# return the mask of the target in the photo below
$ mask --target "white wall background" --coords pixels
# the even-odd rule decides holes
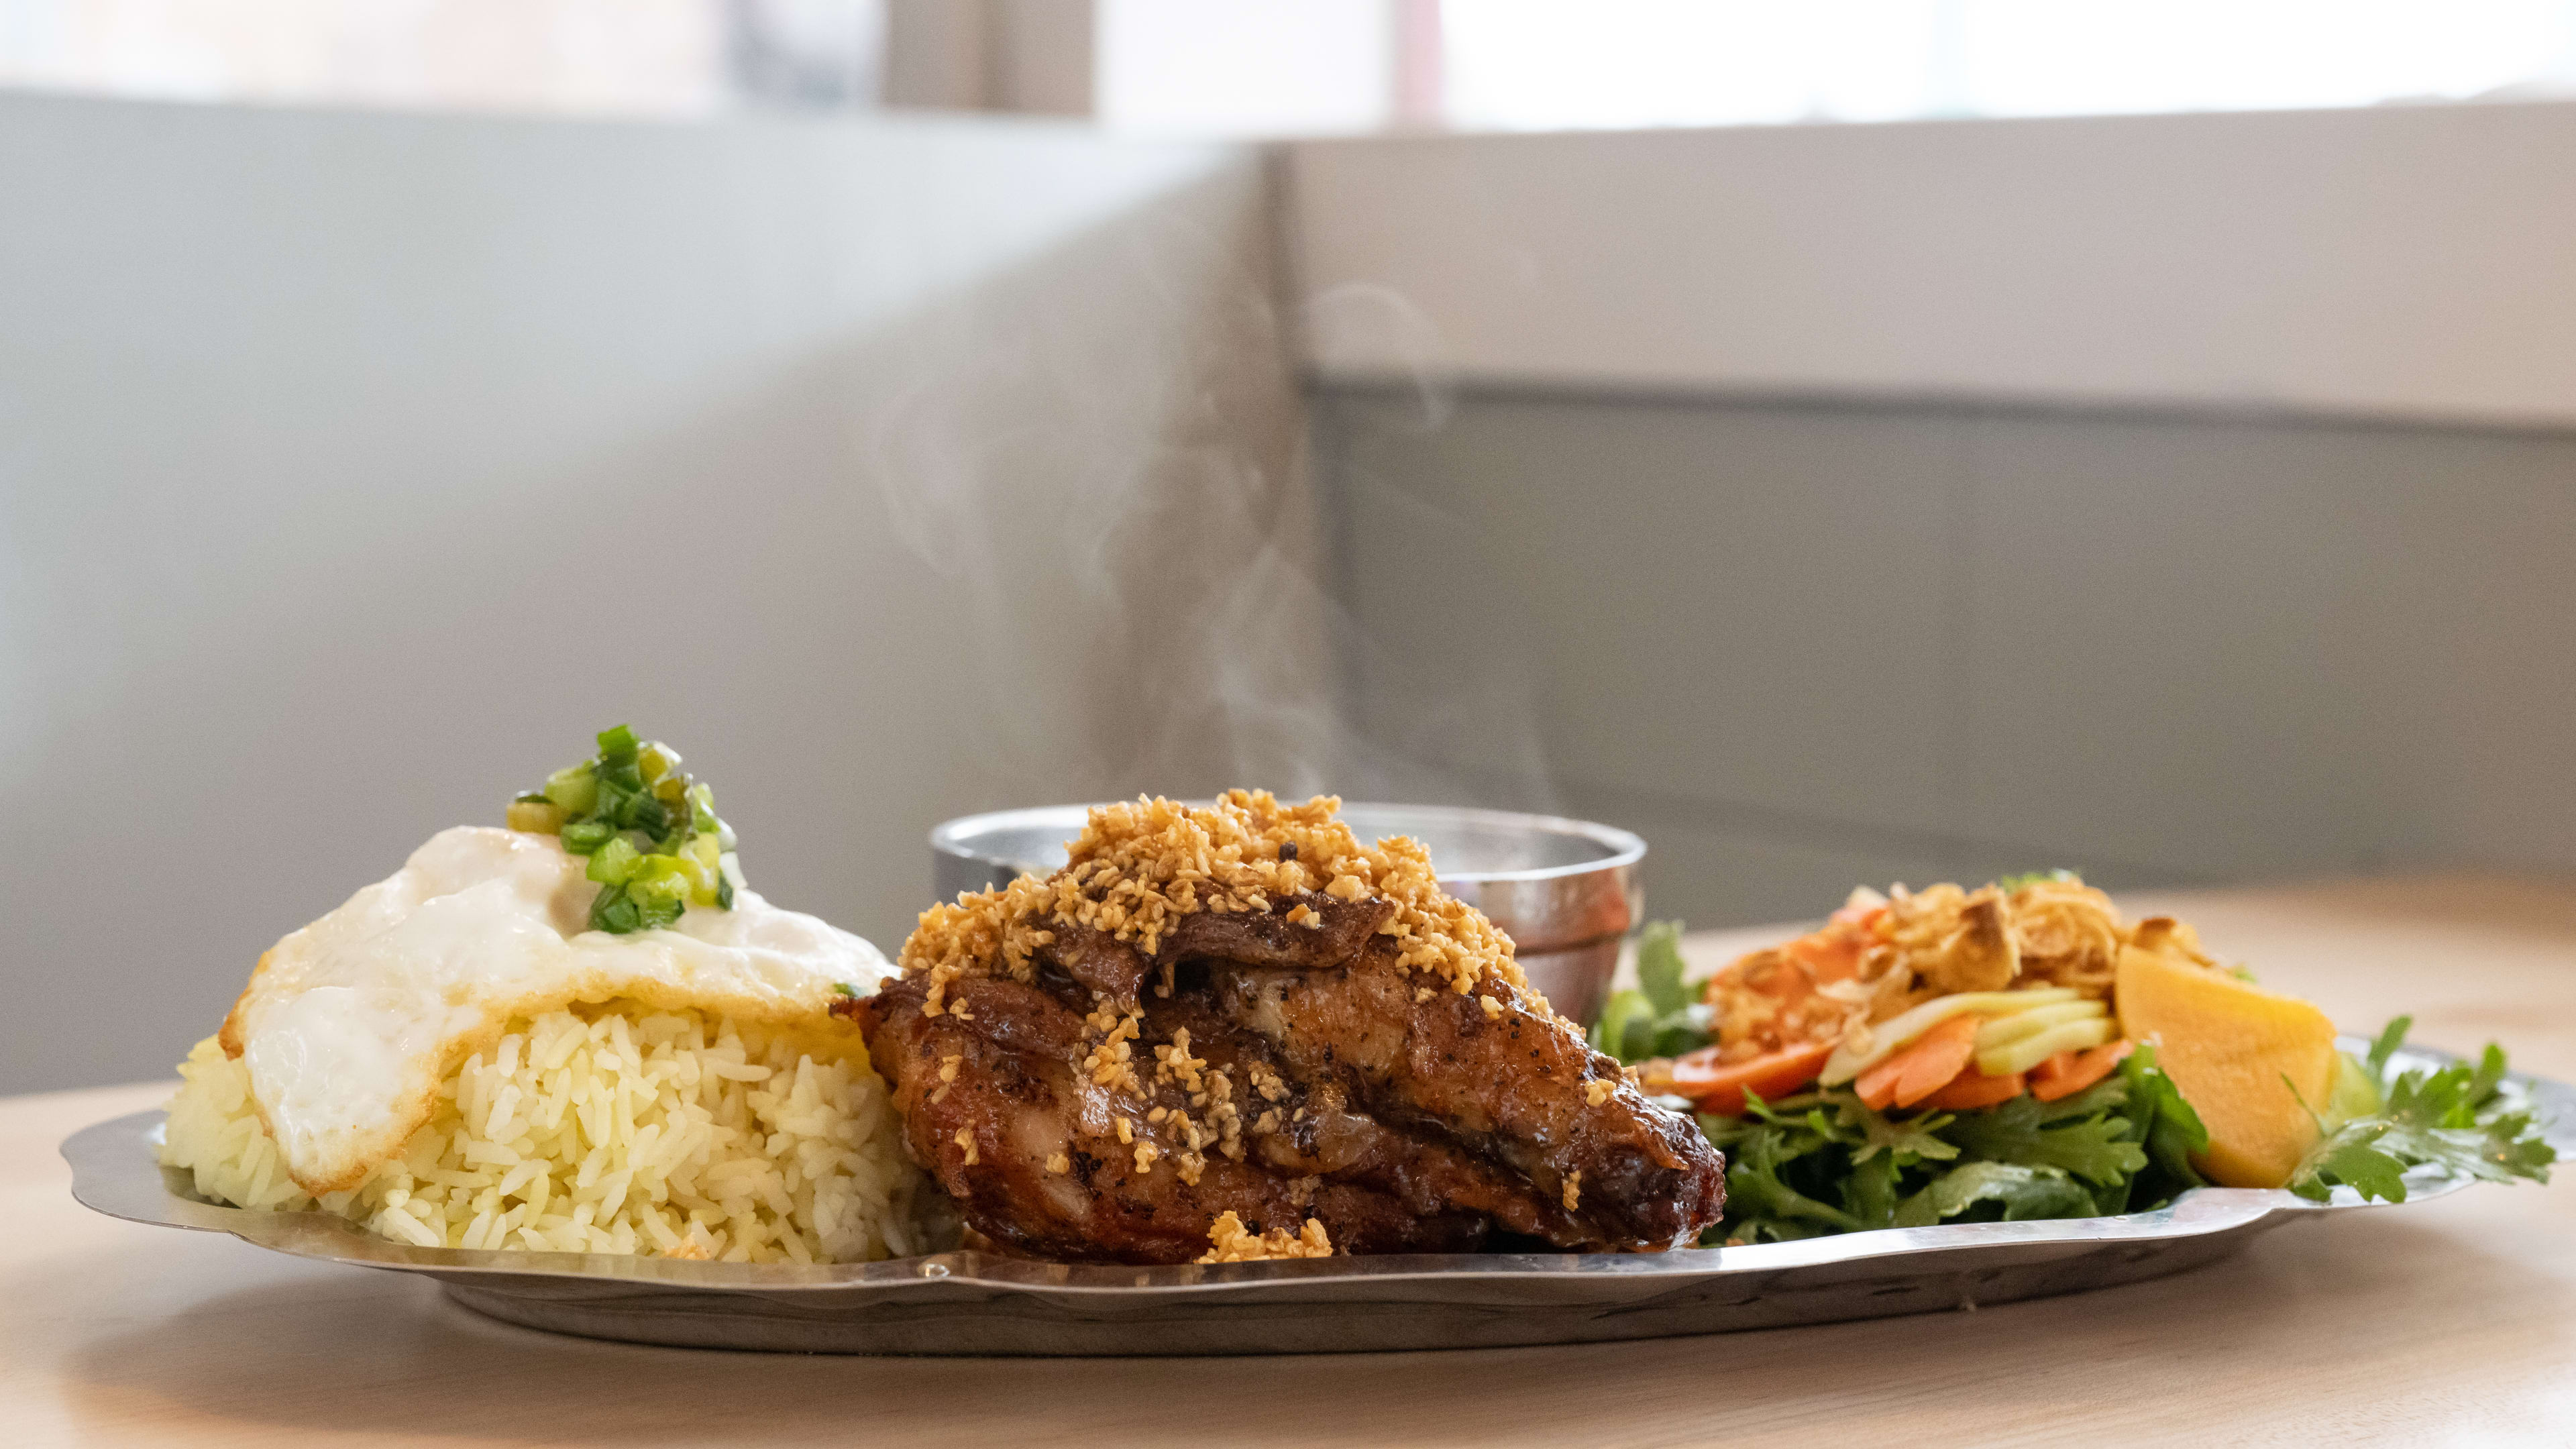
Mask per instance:
[[[2576,439],[2334,422],[1530,394],[1327,392],[1316,416],[1353,629],[1372,646],[1351,660],[1365,727],[1389,747],[1479,782],[1487,801],[1535,803],[1624,824],[1649,838],[1648,912],[1707,926],[1821,916],[1855,883],[1971,878],[2065,865],[2113,888],[2460,865],[2576,871]],[[1501,686],[1519,702],[1461,718],[1439,701]]]
[[[2249,114],[1734,128],[1625,134],[1383,138],[1302,142],[1291,148],[1297,269],[1319,306],[1306,348],[1319,377],[1364,383],[1423,372],[1469,382],[1698,394],[1964,400],[2316,413],[2505,426],[2576,427],[2576,103]]]
[[[1296,745],[1245,713],[1273,691],[1302,700],[1321,673],[1305,567],[1298,408],[1274,328],[1271,229],[1258,158],[1236,147],[1111,142],[1071,128],[980,122],[569,124],[0,98],[0,814],[9,820],[0,1092],[156,1076],[217,1021],[259,952],[453,822],[497,820],[502,802],[617,720],[673,741],[714,781],[757,887],[896,945],[927,894],[926,827],[953,812],[1146,789],[1207,790],[1242,768],[1291,784]],[[1217,621],[1263,665],[1249,676],[1213,645]]]
[[[1614,819],[1649,837],[1650,912],[1712,925],[1821,915],[1856,881],[1925,881],[2069,864],[2120,887],[2455,864],[2576,870],[2576,310],[2576,106],[2537,103],[2326,112],[1305,141],[1288,148],[1293,254],[1350,631],[1352,693],[1381,748],[1479,782],[1479,794]]]

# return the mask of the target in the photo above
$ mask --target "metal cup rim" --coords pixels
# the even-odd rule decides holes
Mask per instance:
[[[1567,817],[1473,807],[1353,801],[1341,807],[1345,815],[1355,811],[1400,811],[1420,817],[1580,836],[1606,848],[1610,853],[1592,860],[1521,870],[1482,871],[1438,869],[1442,881],[1489,883],[1536,882],[1617,870],[1636,865],[1646,855],[1646,842],[1637,834],[1612,826]],[[968,861],[1008,864],[963,844],[967,838],[1001,829],[1069,824],[1077,831],[1096,804],[1067,804],[985,812],[944,821],[928,832],[933,852]],[[1206,806],[1207,800],[1182,802]]]

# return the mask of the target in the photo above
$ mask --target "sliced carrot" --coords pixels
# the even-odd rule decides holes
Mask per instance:
[[[1860,1074],[1853,1084],[1854,1091],[1865,1104],[1874,1110],[1884,1111],[1891,1105],[1897,1084],[1902,1074],[1904,1062],[1890,1057]]]
[[[1893,1091],[1893,1102],[1899,1107],[1912,1107],[1950,1082],[1974,1059],[1974,1041],[1982,1020],[1973,1014],[1963,1013],[1946,1018],[1931,1028],[1898,1055],[1909,1059]]]
[[[2057,1083],[2070,1074],[2081,1051],[2070,1049],[2056,1053],[2029,1070],[2027,1075],[2032,1085],[2053,1090]],[[2053,1096],[2041,1100],[2054,1100]]]
[[[2000,1076],[1988,1076],[1971,1069],[1961,1073],[1950,1082],[1921,1101],[1919,1105],[1926,1110],[1953,1111],[1969,1111],[1993,1106],[2021,1095],[2025,1089],[2024,1075],[2017,1073]]]
[[[1701,1111],[1737,1116],[1745,1109],[1745,1093],[1749,1089],[1769,1101],[1787,1095],[1814,1080],[1833,1050],[1833,1043],[1789,1047],[1740,1062],[1718,1064],[1714,1047],[1686,1055],[1674,1061],[1670,1076],[1673,1093],[1694,1099]]]
[[[1861,1075],[1854,1086],[1859,1097],[1877,1111],[1892,1105],[1909,1108],[1943,1086],[1967,1067],[1974,1056],[1974,1041],[1981,1019],[1970,1013],[1947,1017]]]
[[[1909,1054],[1915,1044],[1909,1044],[1860,1074],[1853,1084],[1853,1089],[1863,1102],[1875,1110],[1884,1110],[1892,1104],[1895,1093],[1909,1064]]]
[[[2123,1040],[2078,1053],[2070,1051],[2057,1053],[2031,1072],[2029,1077],[2031,1094],[2040,1101],[2054,1101],[2083,1090],[2105,1079],[2134,1050],[2134,1042]]]

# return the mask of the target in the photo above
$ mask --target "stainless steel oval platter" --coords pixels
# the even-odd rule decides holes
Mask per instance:
[[[1046,1264],[968,1251],[854,1266],[759,1266],[597,1255],[412,1248],[371,1236],[330,1215],[239,1210],[197,1198],[186,1174],[157,1165],[162,1113],[152,1110],[93,1125],[64,1142],[78,1201],[105,1214],[149,1224],[221,1232],[298,1257],[429,1276],[463,1305],[515,1324],[593,1337],[678,1346],[839,1353],[1118,1356],[1382,1351],[1612,1341],[1912,1314],[2056,1295],[2156,1278],[2221,1259],[2271,1227],[2363,1206],[2347,1189],[2323,1205],[2280,1191],[2200,1189],[2162,1210],[2119,1217],[1884,1230],[1790,1243],[1641,1255],[1410,1256],[1147,1268]],[[2563,1153],[2576,1149],[2576,1088],[2520,1076]],[[2410,1201],[2443,1196],[2465,1184],[2419,1176]],[[2445,1055],[2410,1051],[2400,1065],[2438,1065]]]

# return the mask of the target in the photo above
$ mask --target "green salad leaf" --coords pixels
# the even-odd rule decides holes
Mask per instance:
[[[2082,883],[2080,873],[2066,868],[2054,868],[2006,875],[1998,878],[1994,885],[2007,896],[2033,884],[2047,882]]]
[[[2052,1103],[2024,1095],[1986,1109],[1892,1117],[1868,1107],[1850,1088],[1809,1090],[1771,1102],[1750,1091],[1740,1115],[1698,1115],[1704,1136],[1728,1155],[1726,1216],[1703,1242],[1755,1243],[1895,1226],[2110,1215],[2156,1209],[2209,1181],[2193,1164],[2210,1144],[2206,1126],[2158,1061],[2154,1045],[2140,1042],[2109,1078]],[[2324,1135],[2287,1184],[2293,1192],[2322,1201],[2340,1184],[2375,1200],[2404,1201],[2409,1171],[2426,1170],[2489,1181],[2546,1180],[2556,1157],[2525,1093],[2509,1080],[2504,1052],[2491,1044],[2477,1061],[2389,1074],[2412,1022],[2402,1017],[2383,1031],[2360,1061],[2346,1056],[2318,1123]],[[1706,1045],[1712,1036],[1700,984],[1686,980],[1678,922],[1649,924],[1639,941],[1636,988],[1614,993],[1590,1029],[1592,1046],[1625,1062],[1677,1055]],[[2004,878],[2003,889],[2077,877],[2061,869]]]
[[[2402,1045],[2412,1026],[2412,1016],[2399,1016],[2387,1025],[2368,1051],[2364,1065],[2369,1077],[2384,1090],[2388,1065]]]
[[[1893,1226],[1924,1227],[1959,1216],[1978,1204],[1993,1204],[1997,1220],[2009,1221],[2086,1216],[2095,1213],[2093,1198],[2065,1172],[2053,1166],[2031,1166],[1993,1161],[1971,1161],[1946,1170],[1896,1205]]]
[[[2149,1159],[2147,1167],[2122,1188],[2118,1205],[2104,1207],[2106,1212],[2142,1210],[2168,1202],[2184,1191],[2209,1184],[2191,1161],[2208,1148],[2207,1128],[2170,1077],[2156,1066],[2156,1048],[2142,1043],[2122,1062],[2121,1078],[2129,1086],[2128,1116],[2143,1127],[2138,1139],[2144,1144]]]
[[[1821,1143],[1795,1130],[1773,1130],[1755,1132],[1742,1139],[1732,1155],[1728,1177],[1729,1199],[1741,1196],[1748,1212],[1762,1218],[1771,1237],[1778,1241],[1811,1236],[1827,1230],[1852,1231],[1865,1225],[1859,1217],[1802,1191],[1795,1181],[1799,1174],[1785,1171],[1817,1152]]]
[[[2403,1072],[2390,1081],[2386,1071],[2411,1026],[2411,1018],[2400,1017],[2378,1037],[2362,1066],[2380,1091],[2382,1108],[2332,1125],[2291,1176],[2289,1189],[2313,1200],[2328,1200],[2335,1185],[2351,1186],[2366,1199],[2403,1202],[2407,1195],[2406,1173],[2413,1168],[2434,1168],[2445,1174],[2498,1182],[2526,1179],[2546,1182],[2556,1157],[2525,1094],[2508,1083],[2506,1057],[2500,1048],[2491,1043],[2477,1061]]]
[[[1902,1120],[1889,1118],[1860,1100],[1856,1094],[1846,1091],[1832,1094],[1831,1103],[1839,1129],[1857,1135],[1853,1161],[1867,1164],[1883,1152],[1900,1159],[1946,1160],[1958,1156],[1958,1148],[1934,1134],[1951,1119],[1938,1115]]]
[[[1626,1063],[1681,1054],[1707,1045],[1706,1008],[1698,1003],[1696,988],[1684,980],[1685,964],[1678,945],[1684,927],[1678,922],[1651,922],[1641,934],[1636,962],[1639,987],[1615,992],[1597,1016],[1589,1035],[1592,1047]]]
[[[2149,1211],[2208,1181],[2191,1163],[2208,1144],[2206,1127],[2156,1060],[2155,1047],[2143,1043],[2102,1083],[2052,1103],[2025,1096],[1982,1110],[1898,1118],[1873,1111],[1847,1089],[1810,1091],[1769,1103],[1751,1095],[1741,1116],[1699,1115],[1702,1131],[1729,1156],[1727,1218],[1704,1242],[1792,1241],[1825,1233],[1954,1221],[2013,1221]],[[2508,1081],[2504,1054],[2492,1045],[2477,1061],[2384,1076],[2405,1032],[2401,1020],[2359,1066],[2379,1080],[2384,1109],[2334,1126],[2293,1177],[2291,1189],[2318,1200],[2345,1184],[2372,1198],[2404,1201],[2407,1171],[2426,1168],[2487,1181],[2546,1180],[2555,1157],[2524,1095]]]
[[[2161,1207],[2181,1192],[2206,1183],[2188,1159],[2206,1145],[2206,1129],[2155,1060],[2154,1047],[2142,1044],[2104,1082],[2051,1103],[2026,1096],[1983,1110],[1895,1118],[1871,1109],[1847,1088],[1811,1091],[1768,1103],[1751,1093],[1741,1116],[1700,1115],[1701,1130],[1729,1157],[1727,1218],[1704,1242],[1754,1243],[1881,1227],[2113,1214]]]
[[[2123,1182],[2147,1166],[2148,1156],[2140,1141],[2133,1137],[2134,1121],[2110,1109],[2125,1106],[2130,1087],[2126,1078],[2116,1073],[2083,1092],[2049,1103],[2024,1094],[1986,1110],[1962,1114],[1947,1133],[1971,1158],[1989,1163],[2054,1169],[2105,1187]]]
[[[1846,1210],[1864,1229],[1896,1226],[1899,1206],[1899,1158],[1893,1153],[1881,1153],[1856,1163],[1844,1186]]]
[[[1657,1012],[1667,1015],[1683,1011],[1692,1003],[1693,995],[1684,983],[1685,963],[1679,949],[1679,940],[1683,929],[1680,922],[1661,922],[1650,925],[1641,935],[1637,964],[1637,973],[1642,993]]]
[[[1903,1116],[1880,1115],[1851,1091],[1813,1091],[1771,1103],[1748,1097],[1741,1116],[1700,1115],[1700,1128],[1726,1155],[1726,1221],[1709,1238],[1715,1243],[1762,1243],[1872,1227],[1920,1227],[1937,1222],[2018,1222],[2035,1217],[2080,1217],[2158,1207],[2203,1181],[2186,1160],[2194,1142],[2205,1142],[2199,1118],[2157,1066],[2155,1047],[2142,1047],[2110,1077],[2058,1102],[2024,1096],[1988,1109]],[[2159,1157],[2159,1145],[2183,1152],[2176,1172]]]

